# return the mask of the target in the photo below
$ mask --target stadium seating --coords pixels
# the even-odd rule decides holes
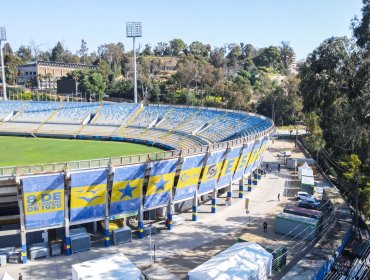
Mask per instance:
[[[138,108],[138,104],[132,104],[128,103],[124,104],[123,103],[119,104],[113,103],[106,103],[108,104],[104,104],[102,108],[98,113],[96,117],[92,122],[93,124],[102,125],[121,125],[123,121],[124,121]]]
[[[206,108],[162,105],[151,105],[143,107],[130,103],[101,103],[49,102],[20,101],[0,101],[0,132],[11,133],[21,133],[74,135],[97,136],[117,136],[165,144],[177,148],[186,148],[234,139],[254,134],[267,129],[273,125],[271,121],[252,114],[240,112]]]
[[[60,110],[47,122],[54,123],[61,123],[78,124],[82,124],[82,122],[92,114],[96,113],[97,110],[99,105],[98,103],[89,103],[85,102],[81,103],[67,102],[69,103],[64,103],[64,105],[61,110]]]
[[[62,103],[58,102],[38,102],[33,101],[26,103],[19,115],[15,117],[12,121],[23,122],[42,122],[46,121],[49,116],[57,109],[62,106]]]
[[[9,114],[14,113],[20,110],[25,103],[20,101],[3,101],[1,102],[0,103],[0,122],[2,122]]]
[[[149,127],[152,123],[165,116],[167,112],[171,110],[171,107],[167,106],[148,106],[144,108],[144,109],[137,117],[133,123],[131,124],[132,126],[145,127]]]

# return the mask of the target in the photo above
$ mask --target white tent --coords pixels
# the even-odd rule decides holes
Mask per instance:
[[[304,164],[298,168],[298,178],[301,179],[302,175],[308,177],[313,177],[313,170],[311,168],[307,163],[308,162],[304,162]]]
[[[123,254],[116,254],[96,259],[72,265],[72,280],[83,280],[87,279],[92,280],[117,280],[121,279],[130,280],[137,280],[141,279],[141,271]]]
[[[1,279],[2,280],[14,280],[14,278],[13,278],[6,272],[5,271]]]
[[[256,280],[267,279],[271,274],[273,255],[257,244],[253,242],[241,242],[233,245],[196,268],[189,272],[188,273],[189,280],[201,280],[205,279],[224,280],[243,280],[241,279]]]

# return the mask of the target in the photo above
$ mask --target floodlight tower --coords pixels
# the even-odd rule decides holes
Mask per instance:
[[[5,27],[0,27],[0,56],[1,64],[2,76],[3,92],[3,96],[4,100],[7,100],[6,84],[5,75],[4,61],[3,54],[2,45],[2,41],[6,41],[6,31]]]
[[[136,103],[138,102],[137,93],[137,82],[136,63],[136,57],[135,38],[138,37],[142,37],[142,23],[140,22],[126,22],[126,36],[129,38],[133,38],[133,56],[134,76],[134,102]]]

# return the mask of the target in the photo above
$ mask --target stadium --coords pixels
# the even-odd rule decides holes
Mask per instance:
[[[77,139],[64,144],[66,148],[58,151],[68,160],[53,162],[52,149],[43,151],[43,142],[35,146],[36,153],[45,153],[44,157],[29,162],[23,158],[17,158],[16,149],[21,149],[24,144],[11,148],[5,144],[2,148],[8,152],[3,158],[8,157],[19,164],[0,167],[1,230],[0,247],[9,246],[22,247],[22,262],[27,263],[27,256],[34,259],[29,246],[33,243],[42,242],[45,232],[63,240],[66,255],[79,251],[81,247],[90,246],[77,241],[84,236],[80,226],[93,227],[97,221],[102,222],[104,245],[110,247],[111,239],[110,228],[112,223],[126,217],[138,217],[137,227],[132,230],[142,239],[148,229],[144,223],[146,219],[161,210],[166,214],[167,229],[173,228],[173,212],[192,211],[192,221],[197,221],[198,202],[202,203],[204,197],[211,195],[212,213],[216,213],[218,194],[227,191],[227,197],[231,197],[231,185],[239,184],[239,197],[243,198],[244,186],[258,183],[262,155],[274,130],[274,122],[263,116],[246,112],[200,107],[192,107],[165,105],[147,105],[128,103],[114,103],[10,101],[0,101],[0,134],[3,142],[10,136],[12,141],[26,139],[40,141],[50,140],[53,147],[62,145],[61,139]],[[108,146],[118,142],[135,143],[143,146],[127,146],[126,151],[119,155],[113,153],[117,146],[108,153]],[[107,146],[106,156],[95,159],[96,140]],[[88,146],[90,141],[95,145],[87,154],[88,158],[78,159],[81,146]],[[152,153],[147,149],[155,147],[162,150]],[[82,140],[80,148],[72,145]]]

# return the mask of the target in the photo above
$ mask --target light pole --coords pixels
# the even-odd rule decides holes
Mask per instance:
[[[6,84],[5,75],[4,61],[3,54],[2,45],[2,41],[6,41],[6,31],[5,27],[0,27],[0,48],[1,64],[2,76],[3,92],[3,96],[4,100],[7,100]]]
[[[138,37],[142,37],[142,23],[140,22],[126,22],[126,37],[131,38],[133,38],[133,56],[134,76],[134,102],[136,103],[138,102],[137,93],[137,84],[136,57],[135,38]]]

